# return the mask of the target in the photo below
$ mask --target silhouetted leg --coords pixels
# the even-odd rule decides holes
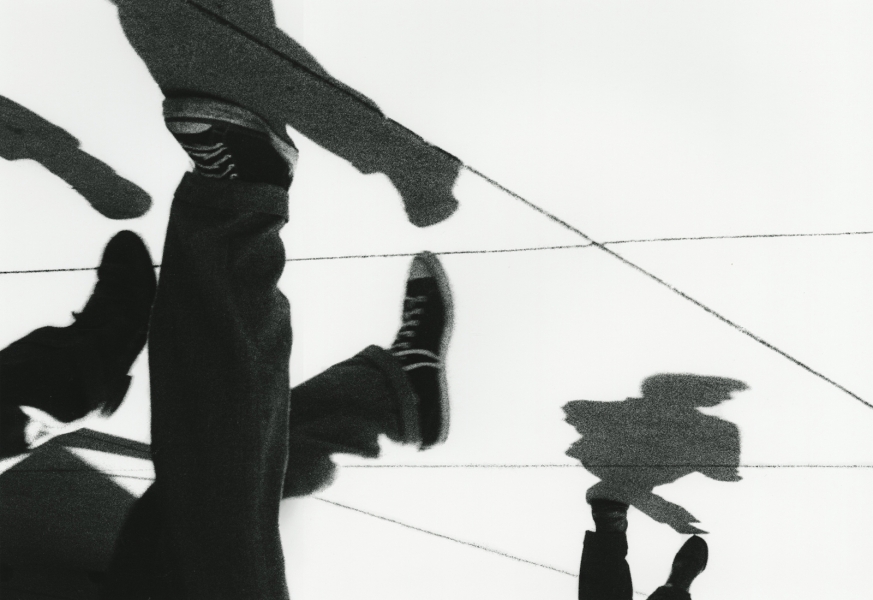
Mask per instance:
[[[333,479],[334,467],[329,455],[339,452],[375,457],[379,454],[378,435],[383,434],[398,442],[418,439],[417,403],[405,374],[394,356],[378,346],[370,346],[355,356],[328,369],[292,390],[292,407],[289,433],[290,441],[284,492],[285,497],[306,495],[329,483]],[[172,597],[172,591],[182,585],[163,551],[166,532],[159,502],[158,484],[153,484],[134,505],[119,536],[104,589],[104,598],[124,598],[132,600]]]
[[[284,497],[307,495],[323,487],[333,480],[335,466],[331,459],[333,453],[353,454],[366,457],[377,457],[379,453],[378,436],[382,434],[397,442],[410,442],[419,439],[417,401],[406,375],[395,357],[380,347],[370,346],[352,358],[333,366],[292,390],[288,466],[285,477]]]
[[[626,534],[621,532],[595,532],[587,531],[585,535],[579,575],[579,600],[631,600],[633,594],[630,570],[626,560],[628,548]]]
[[[116,542],[112,558],[103,587],[102,598],[109,599],[140,600],[180,597],[173,592],[182,589],[183,585],[167,554],[163,549],[169,546],[159,504],[159,491],[154,483],[132,506]]]
[[[648,597],[649,600],[691,600],[691,596],[689,592],[678,588],[662,586],[658,588],[655,592]]]
[[[279,186],[231,180],[212,180],[189,172],[181,183],[172,207],[150,333],[150,363],[152,406],[152,450],[157,480],[124,529],[109,579],[116,598],[137,597],[137,569],[125,565],[124,556],[135,562],[157,544],[173,589],[157,589],[154,598],[239,598],[287,599],[283,558],[278,529],[278,512],[287,457],[289,396],[288,371],[291,337],[288,303],[276,286],[286,260],[279,231],[287,219],[287,192]],[[160,521],[160,537],[141,523]]]
[[[674,558],[670,575],[665,585],[659,588],[650,596],[650,600],[691,600],[689,588],[698,575],[705,569],[708,561],[708,545],[704,539],[696,535],[687,539]]]

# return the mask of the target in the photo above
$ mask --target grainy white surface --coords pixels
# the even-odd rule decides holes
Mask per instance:
[[[562,453],[578,436],[562,420],[561,405],[573,399],[617,400],[638,395],[640,381],[655,373],[693,373],[740,378],[751,388],[710,412],[736,423],[742,432],[742,483],[718,483],[693,475],[656,491],[693,512],[710,535],[711,564],[692,589],[700,600],[864,598],[873,587],[867,562],[873,551],[873,409],[597,248],[444,256],[457,299],[457,327],[449,361],[454,406],[452,435],[444,446],[422,454],[388,445],[378,462],[346,458],[338,482],[317,497],[410,526],[418,531],[313,498],[286,502],[281,525],[294,599],[573,599],[583,530],[591,526],[583,496],[595,479]],[[873,6],[859,2],[621,2],[529,1],[275,0],[279,24],[336,76],[375,99],[391,117],[599,241],[684,237],[873,232]],[[0,7],[0,92],[76,135],[85,149],[149,192],[155,204],[146,216],[130,221],[109,221],[36,163],[0,161],[0,271],[94,267],[111,234],[125,227],[142,234],[159,263],[171,194],[188,161],[161,124],[159,92],[123,36],[111,4],[103,0],[6,0]],[[871,313],[873,235],[654,242],[610,245],[610,249],[873,404]],[[292,193],[292,220],[283,235],[291,258],[418,251],[492,250],[580,244],[584,240],[465,171],[456,186],[462,209],[446,223],[421,231],[406,223],[397,195],[382,175],[366,176],[297,134],[302,159]],[[293,306],[292,378],[297,383],[370,343],[390,343],[397,322],[407,257],[290,262],[281,283]],[[0,275],[0,346],[39,326],[66,323],[85,301],[95,280],[93,270],[68,273]],[[682,537],[632,510],[630,559],[637,591],[650,592],[662,582]],[[134,387],[117,415],[89,427],[148,442],[147,360],[144,354],[134,368]],[[543,468],[365,468],[359,465],[557,465]]]

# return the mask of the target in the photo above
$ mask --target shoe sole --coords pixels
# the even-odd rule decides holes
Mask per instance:
[[[274,147],[290,165],[292,170],[296,168],[299,152],[288,139],[284,139],[281,135],[276,133],[265,121],[250,111],[242,107],[215,99],[199,97],[173,97],[164,99],[163,108],[164,121],[173,120],[193,119],[233,124],[239,127],[260,132],[268,135]]]
[[[450,421],[450,403],[448,389],[445,359],[454,325],[454,311],[452,295],[447,275],[438,258],[433,253],[426,251],[418,254],[435,278],[445,309],[445,319],[444,330],[440,345],[440,350],[439,354],[442,366],[439,370],[439,383],[441,418],[440,430],[436,441],[426,445],[421,445],[422,450],[445,442],[448,436]]]

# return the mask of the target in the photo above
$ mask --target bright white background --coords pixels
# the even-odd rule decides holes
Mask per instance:
[[[389,116],[602,242],[677,237],[873,232],[873,6],[865,2],[486,1],[276,0],[278,25],[309,49],[332,74],[376,100]],[[563,452],[578,436],[562,420],[561,405],[572,399],[617,400],[637,395],[643,378],[661,371],[721,375],[743,380],[752,388],[711,412],[738,424],[742,438],[743,483],[715,483],[695,474],[657,492],[695,513],[710,534],[711,564],[693,588],[696,598],[863,598],[873,589],[867,561],[872,554],[873,410],[607,254],[592,248],[444,257],[457,301],[457,327],[449,362],[454,405],[452,434],[446,446],[421,454],[389,445],[375,465],[573,465]],[[343,459],[350,466],[318,497],[548,567],[531,565],[313,499],[285,503],[282,523],[293,598],[573,598],[582,533],[591,523],[582,497],[594,478],[580,468],[359,468],[362,461]],[[149,192],[155,204],[145,217],[125,222],[107,220],[37,163],[0,161],[0,271],[96,266],[108,237],[124,227],[142,234],[158,263],[172,190],[189,163],[161,124],[159,91],[121,33],[112,4],[103,0],[6,0],[0,7],[0,92],[74,134],[88,151]],[[610,248],[871,403],[873,236],[850,235],[632,243]],[[290,258],[397,252],[504,249],[577,244],[585,241],[466,171],[456,187],[462,209],[446,223],[421,231],[406,223],[399,199],[384,176],[362,174],[297,134],[301,157],[285,238]],[[407,258],[289,262],[281,287],[291,299],[295,334],[291,377],[302,380],[370,343],[389,344],[397,324]],[[0,275],[0,345],[42,325],[64,325],[84,303],[94,282],[94,272]],[[635,589],[648,594],[663,581],[682,537],[632,510],[630,540]],[[148,441],[147,365],[144,355],[134,368],[135,387],[115,417],[89,426]]]

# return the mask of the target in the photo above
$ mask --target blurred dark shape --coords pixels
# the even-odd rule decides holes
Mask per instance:
[[[129,219],[141,216],[147,212],[151,205],[151,198],[144,190],[119,175],[109,166],[79,148],[79,141],[65,130],[51,123],[24,107],[0,95],[0,156],[8,160],[34,160],[62,179],[85,198],[95,210],[110,219]]]
[[[277,28],[270,0],[111,0],[117,6],[124,33],[165,94],[184,92],[220,98],[247,108],[267,120],[276,131],[283,134],[287,124],[364,173],[385,173],[402,196],[410,222],[420,227],[432,225],[449,217],[458,207],[452,191],[462,163],[385,116],[371,100],[330,76],[304,48]]]
[[[120,456],[143,460],[150,460],[148,445],[126,439],[85,429],[51,439],[31,452],[29,456],[0,475],[0,529],[3,533],[0,555],[4,569],[50,572],[54,571],[101,572],[106,569],[120,528],[135,500],[135,496],[119,485],[108,475],[93,467],[71,452],[74,447],[114,456],[125,476],[137,479],[152,477],[149,468],[135,459],[126,465],[119,461]],[[136,472],[135,467],[146,468],[146,473]],[[39,579],[48,579],[48,575],[40,575]]]
[[[29,422],[22,407],[37,409],[56,422],[71,423],[95,411],[109,417],[120,406],[131,384],[130,368],[146,344],[151,307],[156,291],[156,278],[150,254],[142,239],[131,231],[123,230],[114,235],[105,248],[97,274],[98,281],[83,309],[73,313],[75,322],[65,327],[48,326],[37,328],[0,350],[0,459],[24,452],[28,447],[25,430]]]
[[[657,521],[667,524],[682,533],[702,533],[690,523],[698,522],[687,510],[652,493],[653,488],[673,482],[696,471],[715,480],[729,482],[739,481],[740,437],[738,428],[728,421],[701,413],[696,407],[713,407],[731,398],[732,392],[748,389],[743,382],[732,379],[685,374],[660,374],[647,378],[642,385],[643,397],[614,402],[574,401],[565,405],[566,419],[583,437],[568,449],[567,455],[580,460],[587,470],[602,480],[588,491],[588,498],[607,498],[621,501],[634,506]]]

